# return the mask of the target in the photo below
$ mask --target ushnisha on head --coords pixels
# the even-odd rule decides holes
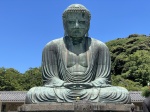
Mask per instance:
[[[68,6],[66,10],[64,12],[62,17],[63,19],[63,24],[65,32],[65,35],[63,36],[68,36],[74,38],[86,37],[88,36],[88,32],[90,25],[91,14],[90,13],[88,9],[84,6],[80,4],[73,4],[69,6]]]

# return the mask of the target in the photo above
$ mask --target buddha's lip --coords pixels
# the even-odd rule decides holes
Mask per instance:
[[[86,29],[84,28],[72,28],[72,30],[79,30],[80,31],[82,29]]]
[[[71,29],[74,31],[80,31],[80,29]]]

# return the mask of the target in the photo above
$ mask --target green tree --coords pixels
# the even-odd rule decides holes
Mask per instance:
[[[21,87],[20,83],[19,85],[19,80],[21,75],[18,71],[12,68],[9,68],[7,69],[3,67],[4,68],[0,68],[0,82],[1,86],[0,84],[0,90],[10,91],[17,90],[23,90]]]
[[[150,88],[146,86],[142,88],[142,96],[147,97],[149,97],[150,95]]]
[[[31,68],[25,72],[23,77],[24,79],[22,83],[23,84],[23,88],[24,90],[28,90],[33,87],[38,86],[42,86],[43,82],[42,84],[42,79],[41,68]]]
[[[141,86],[146,86],[148,81],[150,80],[150,68],[149,70],[150,64],[150,37],[145,35],[131,34],[133,35],[130,35],[126,38],[119,38],[115,40],[110,41],[106,43],[109,48],[110,51],[112,64],[111,73],[112,74],[114,75],[112,81],[114,84],[118,84],[117,82],[115,83],[113,79],[116,78],[118,78],[118,76],[126,81],[126,83],[131,83],[130,80],[133,83],[140,83],[135,85],[139,85],[139,88],[141,88]],[[136,89],[132,87],[131,87],[134,90]],[[131,86],[131,84],[129,85]]]
[[[119,74],[118,76],[112,75],[112,85],[117,86],[125,87],[127,90],[132,91],[137,91],[141,90],[142,86],[139,82],[134,82],[131,80],[126,79],[122,78]]]

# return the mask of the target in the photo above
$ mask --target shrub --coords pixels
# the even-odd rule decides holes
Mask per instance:
[[[150,88],[147,86],[146,86],[142,88],[142,96],[147,97],[149,97],[150,95]]]

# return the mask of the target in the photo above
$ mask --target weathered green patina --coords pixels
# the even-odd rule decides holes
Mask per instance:
[[[79,4],[72,4],[64,11],[63,16],[63,22],[65,33],[64,37],[52,41],[48,43],[45,47],[43,51],[42,60],[42,72],[44,85],[41,87],[34,87],[29,90],[26,97],[26,104],[37,103],[63,102],[72,102],[78,98],[81,100],[90,100],[91,102],[114,103],[112,102],[119,103],[130,103],[131,99],[129,93],[125,88],[121,87],[112,86],[111,84],[110,75],[111,63],[109,51],[106,45],[102,42],[98,40],[88,37],[88,31],[90,26],[90,22],[91,14],[83,5]]]

